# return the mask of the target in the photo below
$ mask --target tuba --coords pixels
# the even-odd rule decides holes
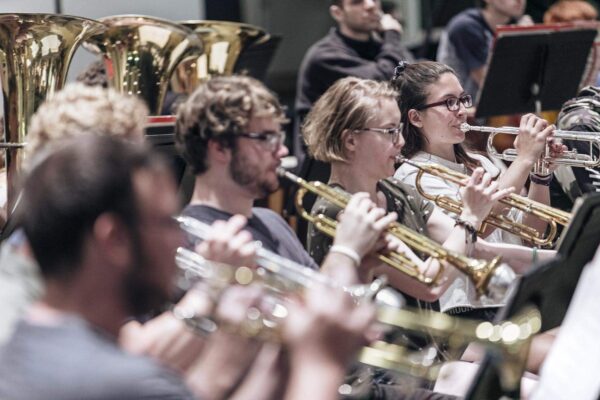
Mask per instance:
[[[80,43],[92,35],[101,33],[105,27],[95,20],[72,16],[47,14],[0,14],[0,60],[5,122],[4,141],[0,143],[0,148],[6,149],[7,191],[9,210],[16,201],[14,190],[22,156],[19,150],[25,145],[30,119],[41,103],[63,87],[72,57]]]
[[[201,55],[188,57],[179,64],[171,80],[172,87],[178,92],[191,93],[199,84],[213,76],[230,75],[234,73],[235,66],[241,53],[250,46],[261,44],[266,42],[270,39],[270,35],[262,29],[252,25],[234,22],[222,21],[202,20],[198,21],[182,21],[181,24],[193,30],[202,42],[205,50]]]
[[[103,55],[109,80],[109,85],[121,92],[138,95],[146,101],[152,115],[160,115],[169,80],[173,72],[179,63],[187,57],[200,55],[202,51],[202,44],[192,30],[178,24],[165,20],[147,16],[129,15],[121,15],[102,18],[99,20],[107,26],[107,30],[102,34],[93,36],[86,43],[86,47],[93,52]]]

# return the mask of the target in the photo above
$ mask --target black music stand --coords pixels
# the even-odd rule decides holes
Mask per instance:
[[[561,238],[558,248],[558,254],[555,259],[538,264],[530,271],[523,275],[507,304],[497,316],[497,322],[511,318],[527,305],[533,305],[539,309],[542,317],[542,325],[541,332],[557,327],[562,323],[584,267],[594,256],[600,244],[600,194],[588,194],[578,200],[572,220]],[[465,399],[496,398],[502,394],[507,396],[500,387],[496,366],[487,354]],[[519,393],[507,395],[519,398]]]
[[[563,103],[576,95],[583,75],[590,50],[597,33],[596,29],[559,25],[538,25],[531,27],[499,27],[494,45],[491,52],[485,80],[479,91],[476,118],[490,116],[534,112],[538,113],[544,110],[559,110]]]

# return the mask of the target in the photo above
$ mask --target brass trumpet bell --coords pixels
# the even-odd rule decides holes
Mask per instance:
[[[179,64],[171,80],[172,87],[178,92],[191,93],[199,84],[213,76],[232,75],[234,71],[239,56],[248,47],[266,42],[270,37],[269,33],[258,27],[247,24],[224,21],[198,20],[200,21],[183,21],[179,23],[193,30],[202,42],[204,47],[204,54],[188,57]]]
[[[72,57],[79,45],[91,35],[103,32],[104,26],[97,21],[73,16],[46,14],[0,14],[0,59],[5,125],[4,141],[0,144],[0,148],[6,149],[6,160],[8,187],[8,203],[10,208],[15,201],[14,189],[16,178],[22,157],[18,149],[25,145],[30,119],[40,104],[64,86]]]
[[[192,30],[173,22],[153,17],[133,15],[121,15],[102,18],[99,20],[106,25],[107,29],[103,34],[94,36],[86,41],[86,46],[89,50],[103,55],[108,76],[109,84],[120,92],[137,95],[145,100],[152,114],[160,115],[169,80],[177,65],[185,58],[202,54],[202,43]]]

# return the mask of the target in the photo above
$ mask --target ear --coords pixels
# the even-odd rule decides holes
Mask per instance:
[[[97,218],[92,228],[92,236],[100,254],[111,264],[122,270],[128,270],[132,260],[132,244],[129,230],[118,216],[112,213],[104,213]]]
[[[341,135],[342,141],[342,147],[344,151],[348,154],[350,154],[356,151],[357,145],[358,145],[356,137],[351,130],[347,129],[344,129]]]
[[[212,164],[210,161],[217,161],[217,163],[228,163],[231,157],[231,149],[223,145],[223,144],[216,140],[212,139],[208,141],[208,147],[207,156],[209,161],[208,165]]]
[[[342,18],[342,15],[343,11],[339,6],[335,5],[331,5],[329,8],[329,11],[332,18],[338,23],[339,23]]]
[[[421,128],[423,127],[422,117],[420,112],[418,110],[414,109],[410,109],[408,112],[408,122],[414,126]]]

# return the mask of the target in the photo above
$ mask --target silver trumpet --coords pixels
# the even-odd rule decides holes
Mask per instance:
[[[240,283],[252,281],[254,275],[262,281],[267,280],[268,286],[283,291],[297,291],[310,288],[318,284],[338,288],[348,293],[356,303],[373,300],[375,296],[385,299],[386,304],[398,307],[403,305],[403,299],[390,294],[387,290],[382,292],[387,282],[386,277],[379,277],[369,284],[345,286],[340,285],[327,276],[288,259],[280,256],[262,247],[261,242],[256,242],[256,261],[259,267],[255,272],[248,268],[242,269],[238,268],[233,272],[218,272],[220,265],[211,262],[205,263],[203,257],[192,251],[182,248],[177,251],[176,261],[180,267],[196,273],[200,277],[218,277],[222,274],[228,274],[234,278],[234,282]],[[189,216],[178,216],[177,219],[182,229],[200,239],[206,239],[209,235],[211,226]],[[227,270],[220,268],[221,271]]]
[[[557,139],[566,140],[580,141],[589,143],[589,154],[583,154],[574,149],[566,151],[556,158],[551,157],[549,144],[547,144],[543,154],[534,166],[533,172],[539,174],[545,175],[549,173],[548,165],[551,163],[561,165],[575,167],[596,167],[600,165],[600,158],[593,155],[593,151],[594,145],[600,146],[600,132],[585,132],[561,130],[555,130],[552,137]],[[512,148],[507,149],[500,153],[494,147],[493,142],[495,135],[500,133],[512,135],[518,135],[519,129],[515,127],[500,127],[472,126],[464,122],[459,128],[464,132],[472,131],[490,133],[487,143],[487,150],[490,155],[506,161],[513,161],[517,158],[517,153],[516,149]]]

